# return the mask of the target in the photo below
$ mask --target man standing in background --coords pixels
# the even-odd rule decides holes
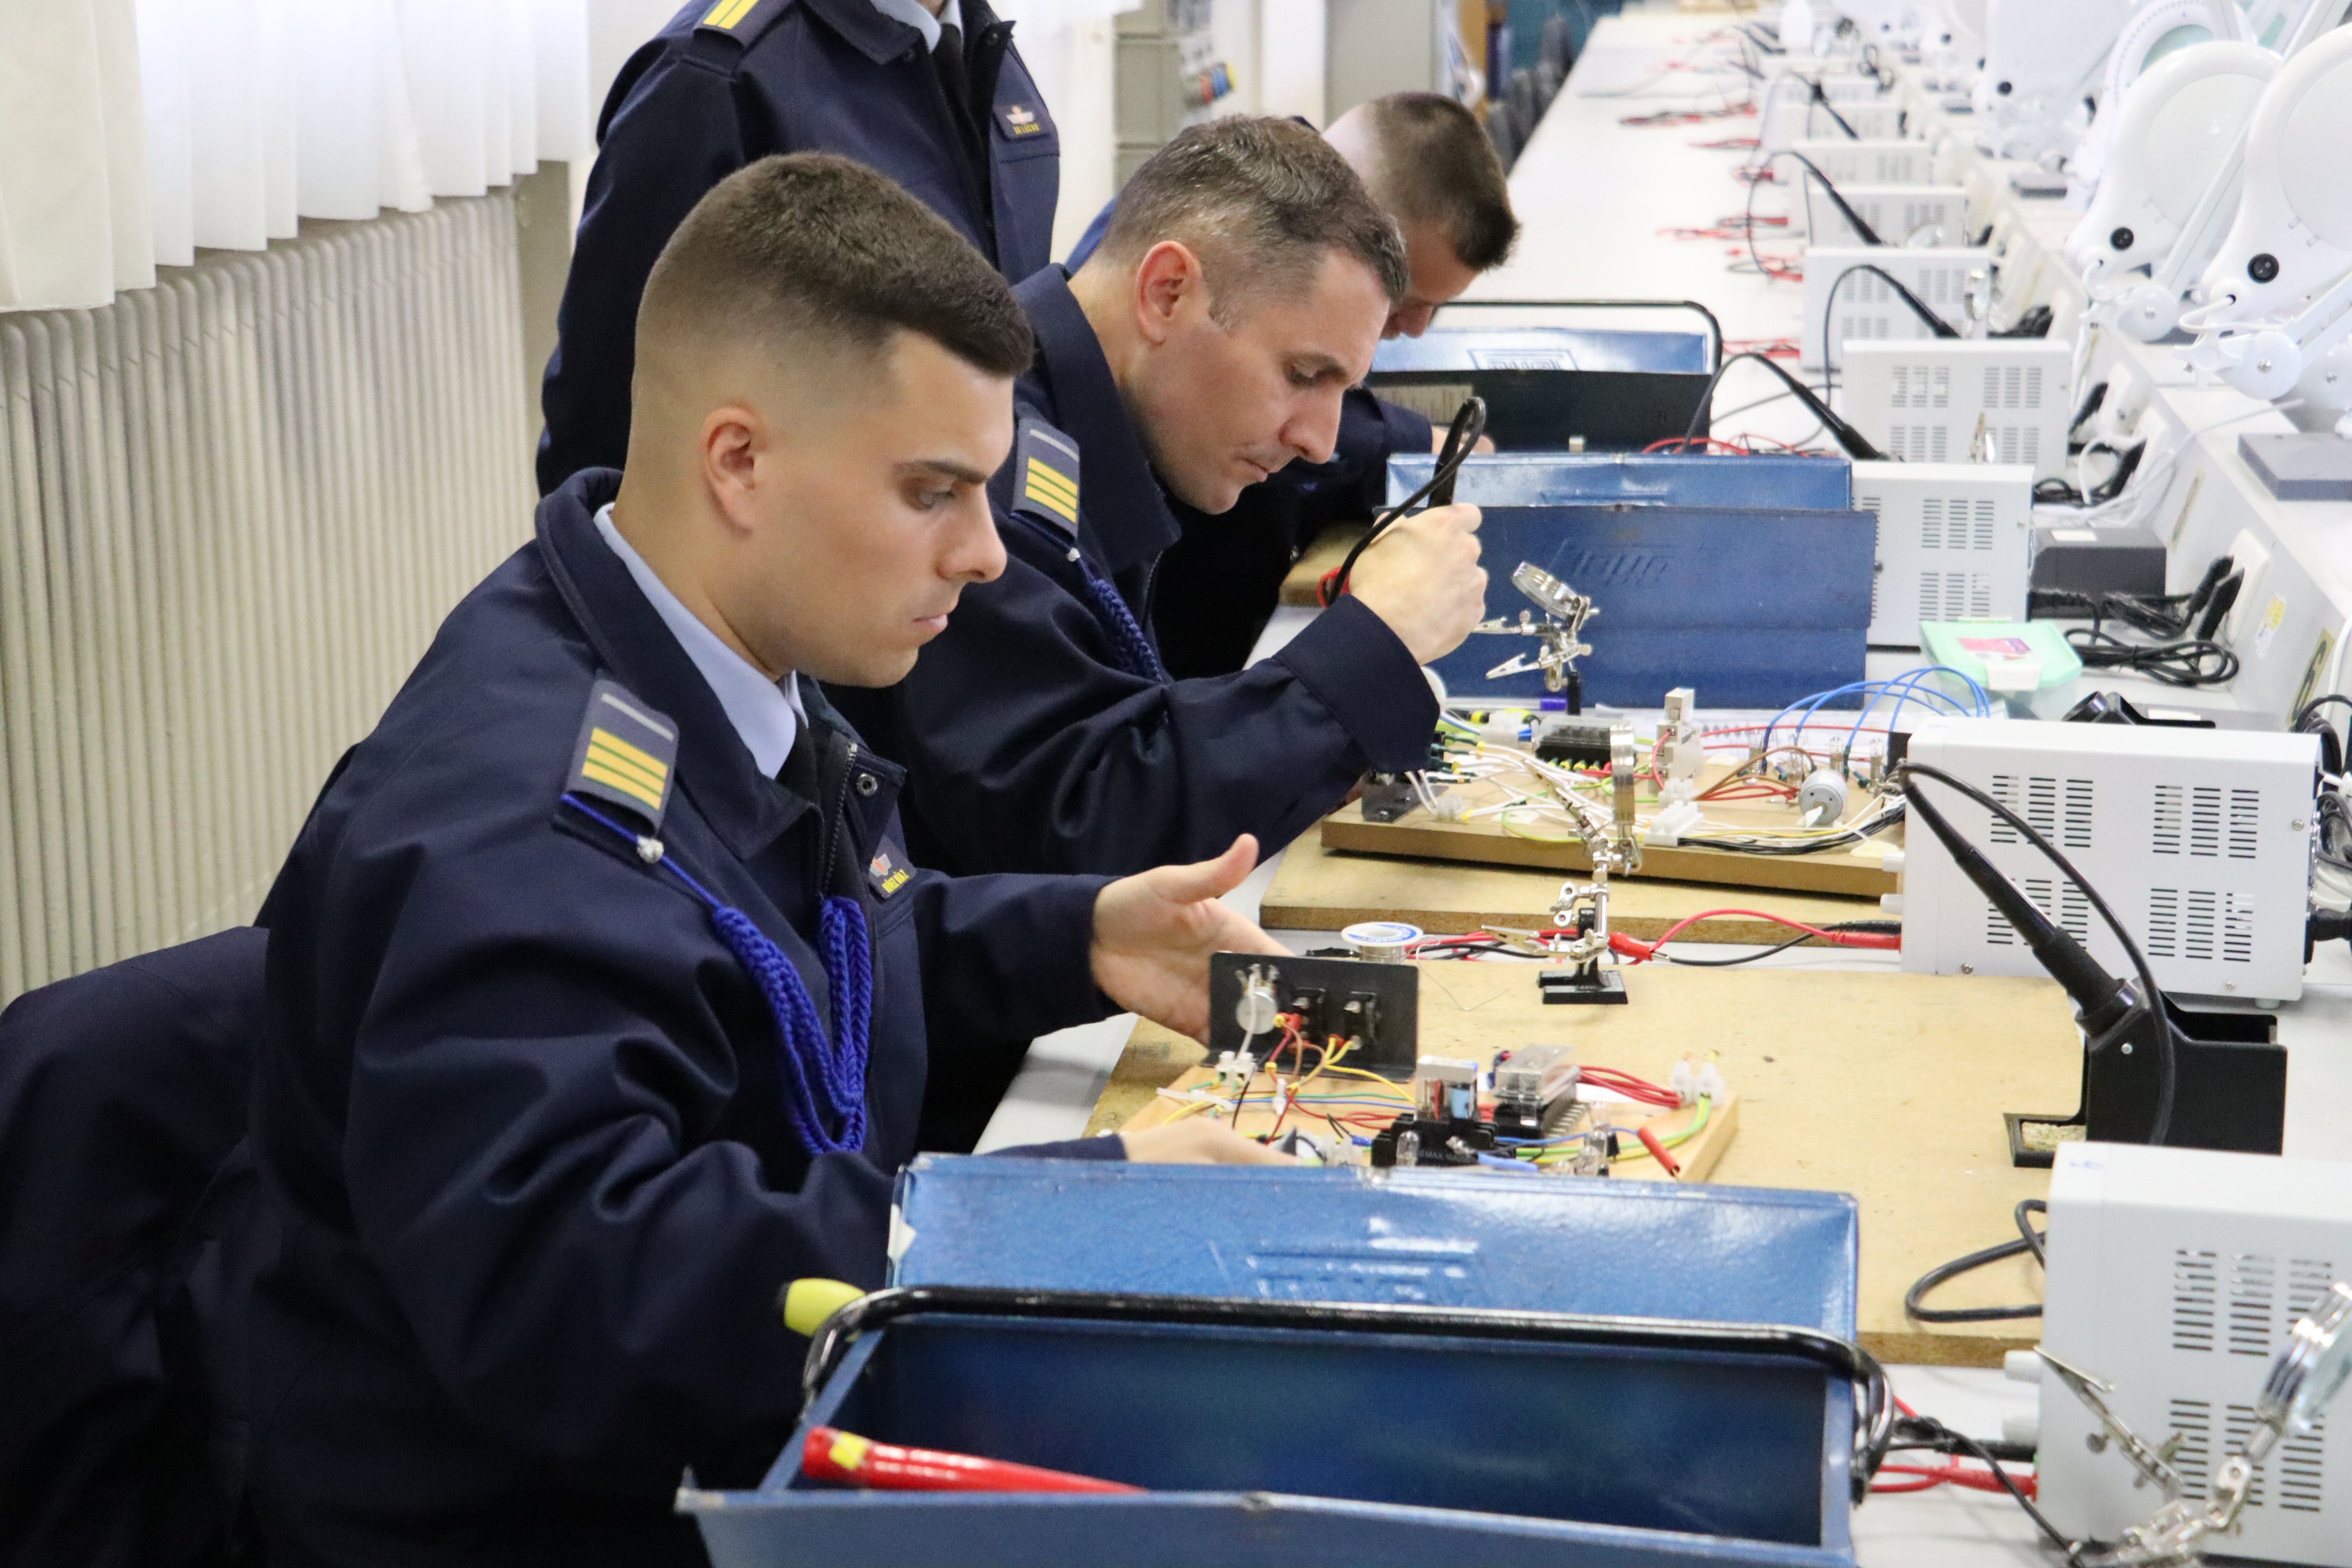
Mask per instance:
[[[1180,679],[1227,674],[1242,668],[1276,604],[1280,584],[1297,555],[1328,524],[1377,510],[1384,499],[1387,459],[1391,454],[1430,451],[1435,442],[1430,420],[1356,387],[1346,397],[1335,455],[1325,464],[1295,461],[1247,491],[1232,510],[1213,515],[1176,503],[1183,537],[1160,558],[1152,614],[1160,651],[1170,673]],[[1387,318],[1383,337],[1421,336],[1436,310],[1508,258],[1519,232],[1504,172],[1483,127],[1465,107],[1443,94],[1402,91],[1368,101],[1339,116],[1325,133],[1405,237],[1411,284]],[[1066,264],[1075,274],[1099,244],[1115,207],[1105,206]]]
[[[986,0],[693,0],[629,59],[608,93],[559,319],[559,344],[545,372],[538,481],[543,495],[585,467],[618,467],[626,454],[636,305],[654,260],[686,214],[719,181],[764,155],[809,151],[836,153],[879,171],[925,202],[1013,281],[1046,264],[1059,188],[1059,137],[1034,83]]]

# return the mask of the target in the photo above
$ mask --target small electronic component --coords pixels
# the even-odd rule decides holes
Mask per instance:
[[[1428,1165],[1458,1166],[1477,1164],[1481,1154],[1491,1154],[1496,1147],[1495,1129],[1479,1117],[1477,1110],[1477,1063],[1463,1058],[1427,1058],[1419,1062],[1412,1079],[1416,1109],[1401,1116],[1373,1139],[1370,1163],[1376,1167]]]
[[[1539,760],[1570,767],[1605,768],[1611,764],[1611,727],[1608,723],[1571,719],[1556,719],[1545,724],[1536,738],[1535,752]]]
[[[1807,828],[1823,828],[1843,820],[1848,803],[1848,787],[1844,776],[1836,769],[1822,768],[1810,773],[1800,787],[1795,799],[1801,822]]]
[[[1662,781],[1658,799],[1667,806],[1691,801],[1697,792],[1697,781],[1706,760],[1702,732],[1696,721],[1695,693],[1692,688],[1681,687],[1664,694],[1664,718],[1654,749],[1653,768]]]
[[[1499,1136],[1534,1140],[1565,1131],[1580,1072],[1571,1047],[1555,1044],[1536,1044],[1497,1056],[1493,1075],[1495,1097],[1494,1125]]]

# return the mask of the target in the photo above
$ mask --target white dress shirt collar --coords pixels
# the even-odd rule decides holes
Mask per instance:
[[[942,20],[919,0],[870,0],[876,9],[885,16],[916,28],[922,34],[926,52],[936,50],[942,34]]]
[[[610,502],[595,512],[594,525],[709,685],[763,774],[772,778],[781,771],[805,718],[793,673],[773,682],[735,651],[678,600],[614,525]]]

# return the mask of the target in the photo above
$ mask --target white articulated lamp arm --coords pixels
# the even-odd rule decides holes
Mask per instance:
[[[2069,183],[2077,197],[2101,187],[2112,148],[2120,158],[2137,147],[2120,121],[2129,91],[2151,68],[2182,52],[2210,42],[2246,42],[2246,23],[2235,0],[2145,0],[2127,18],[2108,55],[2097,101],[2097,113],[2068,163]]]
[[[1974,90],[1979,146],[1997,156],[2032,160],[2070,152],[2086,124],[2083,103],[2094,92],[2106,58],[2132,8],[2122,0],[1987,0],[1985,64]]]
[[[2235,194],[2237,149],[2258,99],[2282,62],[2270,51],[2241,41],[2198,43],[2162,58],[2131,83],[2112,112],[2114,150],[2089,209],[2065,244],[2065,255],[2095,301],[2111,300],[2121,289],[2123,275],[2142,265],[2159,266],[2169,260],[2202,203],[2217,212]],[[2210,204],[2204,200],[2217,182],[2224,187]],[[2154,335],[2160,338],[2174,323],[2168,318]],[[2204,248],[2220,238],[2218,224]]]
[[[2281,67],[2258,103],[2248,126],[2242,192],[2237,215],[2197,289],[2198,307],[2181,319],[2200,340],[2182,355],[2200,377],[2217,374],[2250,395],[2276,399],[2296,385],[2312,360],[2339,340],[2352,268],[2352,178],[2347,178],[2346,151],[2352,146],[2352,31],[2338,29],[2324,35]]]

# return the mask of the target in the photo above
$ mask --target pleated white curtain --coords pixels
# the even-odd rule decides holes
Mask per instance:
[[[587,0],[0,0],[0,310],[98,308],[120,290],[152,286],[156,265],[189,266],[197,247],[257,250],[295,234],[299,217],[367,219],[384,208],[421,211],[436,196],[480,195],[549,160],[583,159],[593,152]]]

